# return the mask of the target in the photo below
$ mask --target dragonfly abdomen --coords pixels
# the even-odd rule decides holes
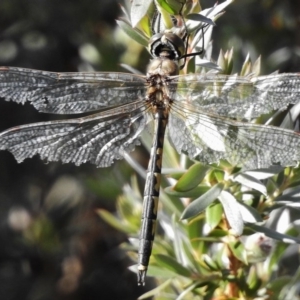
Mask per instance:
[[[159,193],[161,178],[161,173],[163,150],[164,137],[168,119],[168,114],[167,109],[161,107],[157,109],[157,111],[154,115],[155,121],[154,119],[155,125],[153,141],[150,158],[148,167],[144,192],[142,221],[139,240],[140,240],[138,253],[139,257],[138,262],[138,285],[144,285],[145,278],[152,250],[152,246],[155,234],[158,205]]]

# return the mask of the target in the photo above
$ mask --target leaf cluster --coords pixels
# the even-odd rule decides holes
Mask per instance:
[[[279,262],[290,244],[300,244],[299,231],[296,225],[296,220],[299,209],[300,179],[300,169],[275,166],[265,169],[243,171],[222,160],[218,165],[207,166],[189,161],[186,157],[179,157],[167,142],[164,153],[165,163],[163,172],[166,176],[164,180],[158,219],[159,224],[151,258],[148,275],[156,277],[158,286],[139,298],[174,299],[296,299],[299,271],[294,274],[280,274]],[[140,189],[134,176],[131,185],[124,188],[124,194],[118,199],[118,216],[113,215],[105,211],[99,211],[100,216],[116,228],[132,236],[123,247],[128,250],[133,260],[137,260],[137,234],[142,206]],[[129,16],[118,21],[122,29],[135,40],[146,47],[151,30],[151,20],[154,9],[151,1],[146,5],[138,6],[138,1],[132,1],[131,22]],[[221,50],[217,63],[211,62],[208,49],[208,60],[212,69],[218,69],[225,74],[231,74],[233,63],[233,49],[225,53]],[[257,124],[273,123],[282,127],[291,126],[292,121],[288,115],[278,117],[278,112],[256,119]],[[241,76],[259,75],[261,64],[260,57],[253,65],[247,55],[240,72]],[[188,14],[184,8],[185,16],[197,10],[205,16],[214,20],[221,16],[221,11],[232,1],[226,1],[212,14],[208,14],[209,9],[201,11],[200,5],[193,6]],[[155,4],[161,14],[177,15],[180,6],[173,5],[166,1],[156,1]],[[197,71],[202,72],[204,67],[201,63]],[[280,217],[288,214],[288,219]],[[192,28],[191,22],[187,27]],[[144,143],[149,145],[149,140]],[[209,35],[205,34],[206,40]]]

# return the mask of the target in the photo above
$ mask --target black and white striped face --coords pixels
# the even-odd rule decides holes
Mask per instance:
[[[177,61],[182,57],[185,52],[185,46],[183,41],[180,37],[175,34],[171,32],[162,32],[164,33],[159,33],[152,36],[149,42],[149,46],[148,46],[150,54],[155,58],[158,57],[164,57],[167,52],[167,57],[172,60],[177,60]]]

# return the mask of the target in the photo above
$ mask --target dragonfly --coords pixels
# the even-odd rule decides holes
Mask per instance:
[[[83,114],[82,117],[29,124],[11,128],[0,133],[0,150],[9,150],[19,162],[38,154],[47,161],[59,161],[78,165],[89,162],[99,167],[108,167],[134,149],[140,143],[139,139],[144,129],[154,123],[153,140],[146,178],[143,201],[143,208],[139,242],[137,275],[138,285],[144,285],[154,238],[161,179],[161,173],[164,139],[168,130],[168,137],[179,154],[186,154],[191,160],[198,160],[206,164],[216,163],[224,159],[235,165],[239,165],[246,169],[263,168],[278,164],[285,166],[294,166],[300,159],[300,134],[294,131],[269,125],[258,125],[250,121],[270,111],[285,108],[289,105],[300,101],[300,73],[275,74],[266,76],[246,76],[211,74],[213,73],[179,75],[180,61],[185,56],[185,42],[173,32],[163,32],[154,35],[148,43],[153,58],[148,66],[147,75],[111,72],[58,73],[14,67],[0,67],[0,96],[6,100],[21,103],[30,102],[38,112],[56,114]]]

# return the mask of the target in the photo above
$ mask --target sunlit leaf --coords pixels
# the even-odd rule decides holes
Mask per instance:
[[[216,26],[215,22],[214,22],[209,18],[208,18],[201,14],[197,14],[193,13],[192,14],[188,14],[185,18],[189,20],[197,21],[209,24],[209,25]]]
[[[152,3],[152,0],[132,0],[131,7],[131,21],[132,27],[135,27],[147,13],[147,12],[149,8]]]
[[[275,166],[275,165],[269,168],[253,170],[245,171],[242,173],[248,175],[257,179],[260,180],[266,179],[271,177],[281,172],[281,171],[285,169],[281,166]]]
[[[267,191],[266,187],[262,182],[255,178],[249,175],[245,174],[239,174],[232,179],[235,181],[241,183],[241,184],[258,191],[265,195],[267,195]]]
[[[261,71],[261,57],[260,55],[254,63],[252,67],[252,72],[254,76],[259,76]]]
[[[250,206],[243,203],[238,203],[240,212],[242,216],[243,221],[245,222],[254,223],[258,222],[262,222],[263,220],[261,216],[258,212],[257,210]]]
[[[212,69],[220,71],[223,69],[217,64],[208,60],[199,58],[198,60],[197,58],[197,62],[196,65],[204,68]]]
[[[228,0],[212,7],[208,8],[201,11],[201,15],[205,16],[205,17],[210,19],[214,21],[219,18],[222,14],[222,12],[230,3],[234,1],[235,0]],[[191,20],[187,20],[186,24],[189,32],[192,32],[199,29],[200,28],[204,25],[203,22],[195,21]]]
[[[300,187],[298,186],[299,187],[292,188],[285,190],[283,194],[275,199],[277,203],[277,201],[292,201],[299,202],[300,200]]]
[[[243,231],[244,226],[238,203],[234,196],[228,192],[223,190],[219,196],[219,199],[222,204],[227,220],[232,229],[236,235],[241,235]]]

